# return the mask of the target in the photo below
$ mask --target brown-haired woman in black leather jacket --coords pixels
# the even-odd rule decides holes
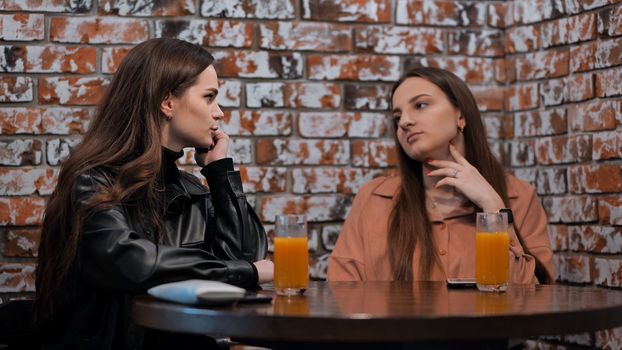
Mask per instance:
[[[140,347],[141,343],[167,346],[165,338],[160,336],[155,342],[129,322],[129,301],[131,296],[158,284],[187,279],[210,279],[249,288],[273,279],[273,264],[264,259],[267,247],[265,232],[259,220],[243,194],[239,173],[233,170],[232,160],[226,156],[230,138],[217,126],[224,115],[216,102],[219,87],[212,56],[202,47],[179,40],[162,38],[147,41],[134,47],[122,62],[99,106],[98,112],[83,140],[62,165],[58,183],[46,209],[36,274],[35,318],[45,329],[45,348],[123,349]],[[182,156],[184,147],[196,147],[195,160],[209,184],[209,190],[195,177],[177,169],[175,161]],[[174,339],[176,348],[187,341],[200,347],[201,339]]]

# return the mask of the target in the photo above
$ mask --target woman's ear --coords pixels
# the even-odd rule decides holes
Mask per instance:
[[[174,105],[173,96],[169,93],[163,100],[161,103],[160,108],[166,117],[169,120],[173,118]]]

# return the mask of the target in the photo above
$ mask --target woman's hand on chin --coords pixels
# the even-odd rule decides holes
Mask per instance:
[[[486,212],[496,212],[505,206],[500,196],[475,167],[468,162],[453,145],[449,145],[450,152],[455,161],[429,160],[428,164],[438,169],[429,172],[425,175],[432,177],[443,177],[435,185],[436,188],[443,186],[451,186],[458,190],[479,207]]]
[[[229,136],[220,130],[217,130],[212,133],[213,143],[210,148],[195,148],[195,160],[197,164],[202,167],[207,165],[211,162],[226,158],[229,144]]]

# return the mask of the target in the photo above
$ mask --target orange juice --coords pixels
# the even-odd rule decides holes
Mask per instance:
[[[476,232],[476,262],[475,266],[476,274],[476,283],[483,285],[499,285],[507,283],[509,279],[509,236],[507,232]]]
[[[308,260],[308,241],[307,237],[274,237],[274,284],[275,288],[283,288],[306,289],[309,280]]]

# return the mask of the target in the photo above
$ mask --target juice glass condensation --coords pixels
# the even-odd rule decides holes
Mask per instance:
[[[306,217],[303,215],[277,215],[276,219],[274,243],[274,284],[277,294],[282,295],[291,295],[302,294],[307,287],[309,280],[309,270],[308,247],[307,226]]]
[[[502,292],[506,290],[509,279],[509,237],[508,230],[507,213],[477,213],[476,250],[476,259],[475,264],[476,280],[477,286],[480,291],[485,291]]]

